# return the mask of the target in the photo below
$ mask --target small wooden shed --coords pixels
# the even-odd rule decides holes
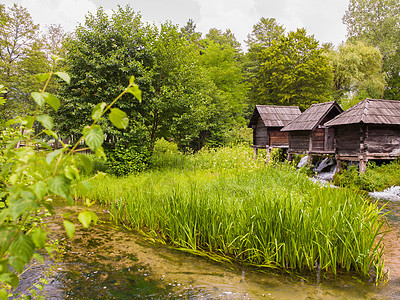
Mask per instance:
[[[280,131],[289,133],[289,147],[288,154],[307,154],[311,156],[313,154],[334,154],[334,130],[330,129],[323,125],[326,122],[341,114],[343,111],[339,105],[334,101],[312,104],[308,109],[284,127]]]
[[[342,160],[351,161],[358,161],[360,172],[365,172],[368,160],[386,160],[395,159],[400,156],[400,101],[394,100],[370,99],[365,99],[335,118],[325,123],[326,126],[335,130],[335,149],[336,157],[339,167]]]
[[[288,137],[288,133],[279,131],[287,124],[301,114],[300,109],[296,106],[284,106],[262,105],[256,105],[247,128],[253,128],[253,146],[256,155],[259,148],[270,150],[273,148],[288,148],[289,144]]]

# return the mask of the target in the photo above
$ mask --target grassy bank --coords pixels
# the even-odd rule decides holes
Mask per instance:
[[[347,187],[358,190],[362,190],[370,192],[375,191],[382,191],[392,186],[400,186],[400,160],[396,160],[389,163],[383,164],[379,166],[373,162],[369,162],[365,173],[359,173],[357,166],[352,166],[346,169],[342,169],[340,173],[335,175],[333,183],[338,186]]]
[[[383,249],[381,243],[377,238],[381,230],[382,220],[377,206],[367,202],[359,196],[344,189],[322,188],[310,182],[306,176],[293,170],[290,166],[275,166],[267,167],[263,164],[252,160],[252,153],[246,148],[224,148],[219,151],[205,151],[195,158],[191,168],[173,170],[153,171],[121,178],[108,176],[94,180],[92,193],[85,196],[106,206],[115,220],[133,229],[142,230],[157,236],[161,241],[182,249],[204,255],[235,260],[253,265],[302,271],[326,270],[335,274],[339,269],[352,270],[367,277],[373,269],[378,278],[382,276],[383,268]]]

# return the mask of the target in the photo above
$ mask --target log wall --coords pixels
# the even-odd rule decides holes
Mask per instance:
[[[256,125],[254,129],[253,127],[253,145],[258,146],[266,147],[268,142],[268,130],[261,118],[262,117],[259,117]]]
[[[270,147],[288,147],[289,145],[289,132],[283,132],[279,130],[282,128],[269,128],[269,143]]]
[[[324,151],[325,139],[325,129],[321,128],[317,128],[312,131],[312,150],[315,151]]]
[[[309,151],[310,135],[310,131],[290,131],[289,134],[289,151],[292,152],[305,153]]]
[[[358,156],[360,152],[360,131],[361,127],[360,123],[355,125],[348,125],[338,126],[335,131],[336,153],[342,156]]]
[[[364,144],[365,144],[364,148],[366,153],[376,155],[382,155],[380,154],[389,155],[393,155],[397,156],[400,155],[400,126],[374,125],[366,125],[366,134]]]

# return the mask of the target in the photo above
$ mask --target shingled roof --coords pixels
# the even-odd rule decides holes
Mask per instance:
[[[252,115],[249,123],[247,128],[251,128],[252,126],[257,124],[258,116],[260,116],[264,123],[265,127],[282,127],[284,126],[301,114],[301,112],[298,106],[284,106],[262,105],[256,105],[256,106]]]
[[[280,130],[283,131],[310,131],[314,129],[322,122],[324,118],[332,109],[336,109],[340,113],[343,111],[338,104],[334,101],[327,102],[314,104],[313,104],[305,111],[300,115]]]
[[[374,124],[400,125],[400,101],[394,100],[372,99],[367,98],[331,120],[325,123],[326,126],[333,126],[349,124],[355,124],[359,123]]]

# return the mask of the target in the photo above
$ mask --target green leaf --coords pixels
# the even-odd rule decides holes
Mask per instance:
[[[104,140],[104,136],[103,131],[99,125],[94,125],[90,126],[86,126],[82,131],[85,142],[92,151],[94,151],[99,147],[101,146]]]
[[[139,101],[140,102],[142,101],[141,92],[141,91],[137,85],[135,84],[131,86],[127,89],[127,93],[128,92],[135,96]]]
[[[2,259],[4,260],[0,260],[0,274],[4,273],[8,271],[9,271],[8,266],[9,260],[7,259]]]
[[[18,278],[14,273],[9,272],[7,273],[0,274],[0,282],[4,282],[10,285],[15,288],[17,288],[19,283],[19,279]],[[6,294],[7,297],[6,298],[2,298],[4,294],[5,293],[0,293],[0,299],[9,299],[7,293]],[[0,290],[0,292],[4,291],[5,290]]]
[[[35,79],[39,82],[44,82],[49,78],[50,74],[51,73],[40,73],[35,75]]]
[[[56,112],[60,106],[60,101],[57,97],[52,94],[45,92],[42,93],[45,102],[48,103]]]
[[[110,121],[119,129],[126,129],[129,123],[129,120],[126,113],[123,111],[117,108],[112,108],[110,113],[109,116]]]
[[[36,248],[43,248],[47,240],[47,232],[40,228],[35,228],[32,232],[31,236]]]
[[[64,220],[63,223],[65,229],[67,234],[71,240],[72,239],[73,239],[75,232],[75,225],[69,221],[68,220]]]
[[[44,132],[49,136],[51,136],[54,137],[57,141],[58,137],[57,135],[54,131],[50,130],[46,130]]]
[[[76,188],[79,193],[80,194],[84,195],[90,192],[92,188],[91,184],[89,183],[91,182],[85,181],[81,181],[83,182],[79,182]]]
[[[53,118],[47,115],[39,115],[37,118],[37,119],[46,129],[51,130],[54,126]]]
[[[35,139],[34,142],[42,147],[47,150],[51,151],[53,150],[51,146],[50,146],[46,143],[40,140]]]
[[[73,165],[65,167],[64,172],[65,176],[69,179],[73,181],[74,180],[79,180],[80,176],[79,175],[79,170],[74,166]]]
[[[92,116],[93,120],[98,121],[101,117],[105,108],[108,105],[104,102],[97,104],[92,111]]]
[[[69,84],[70,84],[70,77],[68,73],[64,72],[55,72],[54,74],[56,75],[63,80]]]
[[[89,174],[91,173],[93,169],[93,165],[91,160],[89,159],[87,155],[83,154],[79,154],[79,156],[78,156],[80,161],[83,165],[83,167],[86,173]]]
[[[132,85],[134,84],[135,77],[132,75],[129,80],[129,84]]]
[[[36,92],[32,92],[31,95],[31,96],[34,100],[39,106],[40,107],[41,107],[46,103],[45,99],[43,95],[43,93]]]
[[[31,188],[35,194],[37,198],[37,199],[42,200],[47,194],[49,190],[49,188],[46,182],[40,181],[32,185]]]
[[[57,195],[58,195],[68,200],[69,205],[73,205],[73,200],[71,196],[70,182],[72,182],[70,180],[63,175],[58,175],[54,177],[53,177],[48,181],[49,183],[50,191]]]
[[[84,212],[80,212],[78,216],[78,219],[85,228],[87,228],[89,227],[91,222],[93,221],[96,225],[98,218],[98,217],[94,212],[90,211],[82,211]]]
[[[42,264],[44,263],[44,259],[43,256],[38,253],[34,253],[32,258],[37,260]]]
[[[26,236],[23,232],[19,232],[15,237],[12,242],[9,248],[9,257],[10,265],[15,268],[16,271],[20,273],[24,270],[24,266],[29,262],[33,254],[35,247],[35,245],[30,236]]]
[[[97,148],[95,152],[96,156],[105,159],[103,160],[107,160],[106,153],[105,155],[104,148],[101,146]]]
[[[56,157],[60,155],[60,154],[64,152],[64,148],[62,148],[51,152],[46,156],[46,160],[47,164],[49,164],[50,165]]]
[[[38,206],[38,205],[35,200],[36,196],[35,194],[28,191],[23,191],[20,196],[15,199],[11,197],[9,197],[9,212],[10,216],[14,221],[18,220],[25,211],[30,211]]]

